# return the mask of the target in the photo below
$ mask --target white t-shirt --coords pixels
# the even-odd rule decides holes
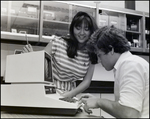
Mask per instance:
[[[133,55],[129,52],[124,52],[119,58],[117,62],[114,67],[115,85],[114,87],[115,99],[117,101],[122,105],[127,106],[133,108],[137,110],[141,113],[141,118],[149,118],[149,64],[147,61],[140,57],[135,55]]]

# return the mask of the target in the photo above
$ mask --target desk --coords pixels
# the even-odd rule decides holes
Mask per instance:
[[[90,115],[83,111],[84,112],[80,112],[78,113],[74,116],[64,116],[58,115],[60,116],[54,115],[40,115],[36,114],[38,115],[32,114],[23,114],[9,113],[2,111],[1,112],[1,118],[72,118],[70,119],[77,118],[101,118],[103,117],[92,115],[91,113]]]

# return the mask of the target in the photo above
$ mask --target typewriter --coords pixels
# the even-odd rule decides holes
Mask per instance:
[[[60,90],[55,88],[57,87],[53,83],[52,62],[52,58],[47,52],[43,51],[34,51],[36,52],[32,52],[19,54],[8,55],[6,59],[5,84],[1,84],[1,110],[16,113],[42,114],[63,115],[74,115],[80,110],[80,106],[77,98],[72,98],[71,100],[67,101],[68,100],[63,100],[63,98],[60,94]]]

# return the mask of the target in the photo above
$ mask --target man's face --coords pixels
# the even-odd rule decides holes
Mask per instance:
[[[106,54],[102,51],[100,49],[97,53],[99,63],[101,63],[104,68],[108,71],[112,70],[113,69],[113,65],[112,56],[111,52],[110,52]]]

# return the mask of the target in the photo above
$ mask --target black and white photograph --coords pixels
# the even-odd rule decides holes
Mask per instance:
[[[1,118],[66,118],[74,119],[79,118],[93,119],[108,118],[149,118],[149,30],[149,1],[135,0],[128,1],[124,0],[120,1],[107,1],[102,0],[94,1],[50,1],[46,0],[42,1],[6,1],[2,0],[1,3]]]

